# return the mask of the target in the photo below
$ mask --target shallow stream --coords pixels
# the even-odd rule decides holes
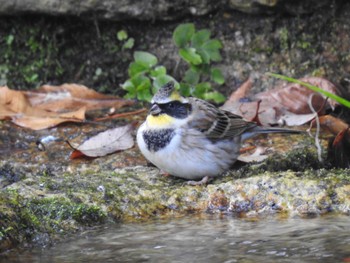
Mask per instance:
[[[102,227],[84,232],[65,242],[60,243],[48,248],[37,248],[20,252],[15,251],[1,256],[0,262],[92,262],[96,263],[103,262],[245,262],[350,262],[350,217],[344,216],[303,219],[299,218],[284,219],[268,218],[256,220],[252,219],[241,219],[225,216],[224,217],[184,218],[164,221],[160,220],[144,223],[106,225]]]

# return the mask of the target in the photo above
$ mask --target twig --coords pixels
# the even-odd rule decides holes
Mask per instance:
[[[316,126],[315,141],[315,145],[317,149],[318,158],[319,162],[321,162],[323,161],[322,156],[322,151],[319,138],[320,128],[320,123],[318,113],[314,108],[312,104],[312,102],[313,96],[316,94],[311,94],[308,99],[308,104],[310,109],[315,115]],[[311,132],[309,130],[310,134],[311,136]]]
[[[145,112],[146,110],[147,109],[143,108],[142,109],[130,112],[120,113],[108,116],[95,119],[94,121],[100,121],[116,118],[128,117],[127,116],[139,114]]]

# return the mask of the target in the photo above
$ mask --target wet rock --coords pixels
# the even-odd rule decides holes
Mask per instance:
[[[329,5],[335,1],[323,0],[319,1],[319,0],[304,1],[300,0],[295,1],[295,0],[290,1],[288,0],[273,0],[275,1],[267,0],[229,0],[229,6],[234,9],[244,12],[256,14],[260,13],[264,13],[283,12],[296,15],[301,14],[309,13],[313,12],[319,8],[324,6]]]
[[[26,242],[30,244],[34,242],[46,246],[64,234],[74,232],[89,226],[100,224],[107,221],[124,222],[146,220],[152,218],[170,218],[174,216],[182,216],[190,214],[213,213],[229,216],[258,217],[267,215],[298,216],[316,216],[331,212],[349,214],[349,203],[350,175],[348,171],[338,172],[324,170],[319,178],[316,172],[311,170],[305,171],[302,178],[298,172],[287,171],[258,173],[253,169],[254,176],[239,179],[240,170],[230,172],[206,186],[188,186],[183,180],[171,177],[164,177],[157,168],[138,166],[117,168],[113,171],[97,168],[91,160],[90,171],[77,165],[75,172],[38,177],[30,174],[24,179],[9,185],[0,191],[0,234],[0,248],[5,249]]]
[[[181,1],[158,0],[154,1],[135,1],[127,0],[117,1],[113,0],[93,1],[82,1],[34,0],[26,0],[12,1],[0,0],[0,14],[13,15],[27,13],[45,14],[54,15],[71,15],[78,16],[90,19],[93,18],[119,20],[128,20],[132,19],[141,20],[169,20],[174,19],[188,15],[203,15],[216,10],[219,5],[226,1],[211,1],[207,0],[203,1],[199,0],[191,1],[187,0]]]
[[[132,19],[141,20],[171,20],[190,15],[197,16],[208,14],[219,9],[224,10],[229,8],[249,13],[284,12],[292,14],[301,14],[313,12],[319,8],[334,2],[330,0],[297,1],[293,0],[277,0],[273,1],[265,0],[231,0],[227,3],[225,0],[217,1],[202,0],[188,1],[190,0],[180,1],[159,0],[153,1],[135,1],[127,0],[117,1],[113,0],[93,1],[85,1],[81,2],[72,0],[70,1],[46,0],[22,0],[14,1],[0,0],[0,14],[8,15],[29,14],[70,15],[78,16],[86,18],[121,20],[128,20]]]

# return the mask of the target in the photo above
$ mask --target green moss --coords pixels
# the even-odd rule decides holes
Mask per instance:
[[[94,205],[89,206],[89,205],[77,203],[74,203],[69,200],[65,198],[44,198],[42,199],[35,199],[29,202],[28,208],[32,215],[55,227],[59,227],[60,223],[65,220],[75,220],[80,223],[88,225],[93,222],[100,223],[104,221],[106,217],[105,213],[101,209]],[[58,225],[55,224],[58,223]]]
[[[105,222],[107,215],[99,206],[82,203],[76,203],[66,198],[60,197],[36,198],[29,200],[20,195],[17,190],[8,189],[0,193],[0,249],[2,243],[6,240],[10,240],[11,245],[25,241],[31,242],[39,233],[49,234],[52,238],[59,233],[61,234],[76,230],[77,226],[87,226]]]

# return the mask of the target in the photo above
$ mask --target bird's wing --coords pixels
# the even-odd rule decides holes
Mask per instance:
[[[246,121],[239,116],[229,112],[221,110],[217,108],[213,105],[205,101],[195,98],[190,98],[190,102],[192,105],[192,117],[189,123],[190,127],[197,129],[204,133],[208,138],[213,139],[217,139],[232,138],[236,136],[240,135],[246,131],[257,126],[256,123],[252,122]]]

